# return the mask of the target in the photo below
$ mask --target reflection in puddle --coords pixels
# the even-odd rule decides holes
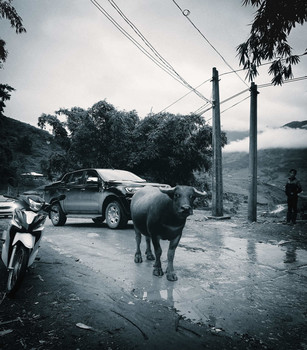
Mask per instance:
[[[304,322],[305,318],[301,307],[306,301],[303,294],[307,269],[307,250],[297,249],[294,242],[273,242],[269,244],[240,238],[220,236],[208,242],[197,243],[198,248],[203,246],[203,250],[193,250],[194,241],[184,240],[182,245],[178,249],[176,264],[179,280],[175,283],[162,279],[154,279],[149,287],[142,290],[136,296],[144,300],[162,304],[168,307],[175,308],[178,314],[194,322],[201,322],[230,332],[249,333],[257,335],[266,333],[276,322],[276,328],[286,313],[290,319]]]

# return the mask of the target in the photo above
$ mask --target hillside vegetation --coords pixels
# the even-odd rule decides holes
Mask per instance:
[[[55,143],[52,135],[48,132],[19,121],[9,118],[5,118],[5,123],[2,123],[1,131],[0,148],[2,158],[5,149],[9,149],[11,153],[13,167],[20,173],[35,172],[42,173],[42,167],[52,153],[59,151],[59,146]],[[258,202],[261,204],[276,204],[285,202],[284,186],[288,176],[289,169],[294,168],[298,169],[298,177],[302,184],[304,190],[307,191],[307,149],[267,149],[258,151]],[[246,153],[237,153],[223,153],[223,184],[226,197],[232,201],[242,201],[247,200],[248,192],[248,177],[249,155]],[[211,179],[209,173],[204,176],[200,173],[199,178],[208,182],[210,187]],[[45,180],[35,181],[32,185],[40,185],[51,181]],[[6,188],[2,177],[0,180],[0,188],[3,192]],[[3,161],[1,164],[3,168]]]
[[[39,118],[39,127],[51,129],[53,137],[47,133],[33,135],[33,129],[27,130],[27,125],[23,123],[18,129],[8,118],[0,120],[6,126],[2,133],[2,149],[0,165],[0,172],[3,183],[7,183],[14,178],[20,182],[24,177],[22,173],[30,171],[35,171],[43,174],[50,180],[57,179],[63,174],[80,168],[113,168],[131,171],[150,181],[174,185],[178,183],[191,185],[195,184],[194,170],[210,169],[212,147],[211,142],[212,129],[203,118],[197,115],[175,115],[168,113],[162,113],[158,115],[149,115],[143,119],[139,118],[135,112],[118,111],[114,106],[103,100],[86,110],[76,107],[58,111],[53,115],[42,114]],[[59,150],[49,147],[55,143],[59,146]],[[225,136],[222,132],[222,141],[226,142]],[[40,141],[38,145],[34,144],[33,140]]]
[[[53,136],[48,132],[22,122],[9,118],[5,117],[0,120],[1,124],[0,139],[0,188],[4,189],[7,178],[11,176],[16,176],[20,181],[20,174],[30,172],[42,173],[42,166],[51,153],[56,152],[59,148],[53,140]]]
[[[268,203],[276,204],[286,202],[284,187],[288,177],[289,170],[294,167],[298,172],[298,177],[301,182],[303,189],[307,190],[307,149],[267,149],[258,151],[258,165],[257,178],[258,202],[263,204]],[[224,191],[227,192],[247,196],[248,192],[249,160],[249,154],[236,152],[237,153],[227,153],[223,154],[223,167]]]

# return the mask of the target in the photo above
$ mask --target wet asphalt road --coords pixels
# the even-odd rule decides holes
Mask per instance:
[[[263,344],[268,344],[268,349],[307,349],[307,343],[307,302],[306,290],[307,284],[307,256],[306,245],[291,239],[261,239],[248,231],[250,226],[237,219],[215,221],[206,219],[203,211],[195,211],[193,218],[189,218],[175,256],[174,265],[178,278],[176,282],[167,281],[166,276],[158,277],[152,275],[152,261],[146,261],[144,256],[145,248],[145,239],[142,243],[143,264],[134,264],[135,243],[132,222],[125,230],[109,230],[105,224],[98,225],[87,219],[69,219],[64,227],[54,227],[48,219],[42,244],[44,248],[54,252],[60,261],[63,255],[91,269],[101,277],[114,281],[119,290],[123,290],[138,299],[175,309],[178,315],[197,323],[205,324],[215,333],[238,336],[242,339],[254,339]],[[168,242],[162,241],[162,266],[165,271]],[[306,233],[307,223],[298,230]],[[292,230],[288,228],[279,226],[284,230]],[[294,342],[299,345],[293,347]]]
[[[197,211],[192,220],[188,220],[183,236],[175,256],[174,265],[178,278],[176,282],[167,281],[166,276],[160,278],[152,275],[153,262],[144,260],[145,240],[142,241],[143,264],[134,264],[135,243],[132,223],[125,230],[110,230],[104,225],[97,225],[86,219],[69,219],[64,227],[54,227],[47,221],[43,244],[63,255],[73,257],[96,272],[116,281],[120,287],[140,299],[174,308],[179,315],[192,321],[206,324],[217,332],[253,337],[273,346],[291,344],[292,337],[300,337],[300,344],[304,350],[307,346],[307,339],[304,335],[307,331],[306,321],[307,313],[306,305],[307,269],[307,251],[290,240],[270,240],[266,242],[244,234],[241,223],[231,220],[205,220],[202,211]],[[166,269],[166,258],[168,242],[162,241],[162,267]]]

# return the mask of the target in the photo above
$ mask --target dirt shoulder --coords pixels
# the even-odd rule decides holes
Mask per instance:
[[[128,292],[121,287],[116,279],[107,278],[83,265],[74,257],[60,255],[54,251],[42,246],[40,253],[41,259],[35,263],[28,273],[22,289],[14,299],[9,299],[4,295],[6,271],[2,263],[0,269],[0,348],[4,350],[9,349],[139,349],[147,348],[174,349],[268,349],[266,345],[251,338],[226,334],[203,324],[196,324],[180,317],[173,309],[135,298],[132,291]],[[238,217],[237,235],[257,237],[257,240],[266,242],[270,240],[292,240],[302,247],[307,247],[306,221],[293,226],[282,225],[281,220],[277,218],[260,218],[259,222],[251,224]],[[197,211],[188,225],[199,225],[199,221],[204,220],[204,213]],[[6,224],[1,219],[1,227]]]

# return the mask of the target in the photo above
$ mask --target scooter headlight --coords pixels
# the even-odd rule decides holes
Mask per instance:
[[[39,202],[37,202],[30,198],[29,199],[29,206],[32,211],[37,212],[42,209],[42,208],[44,204],[45,203]]]

